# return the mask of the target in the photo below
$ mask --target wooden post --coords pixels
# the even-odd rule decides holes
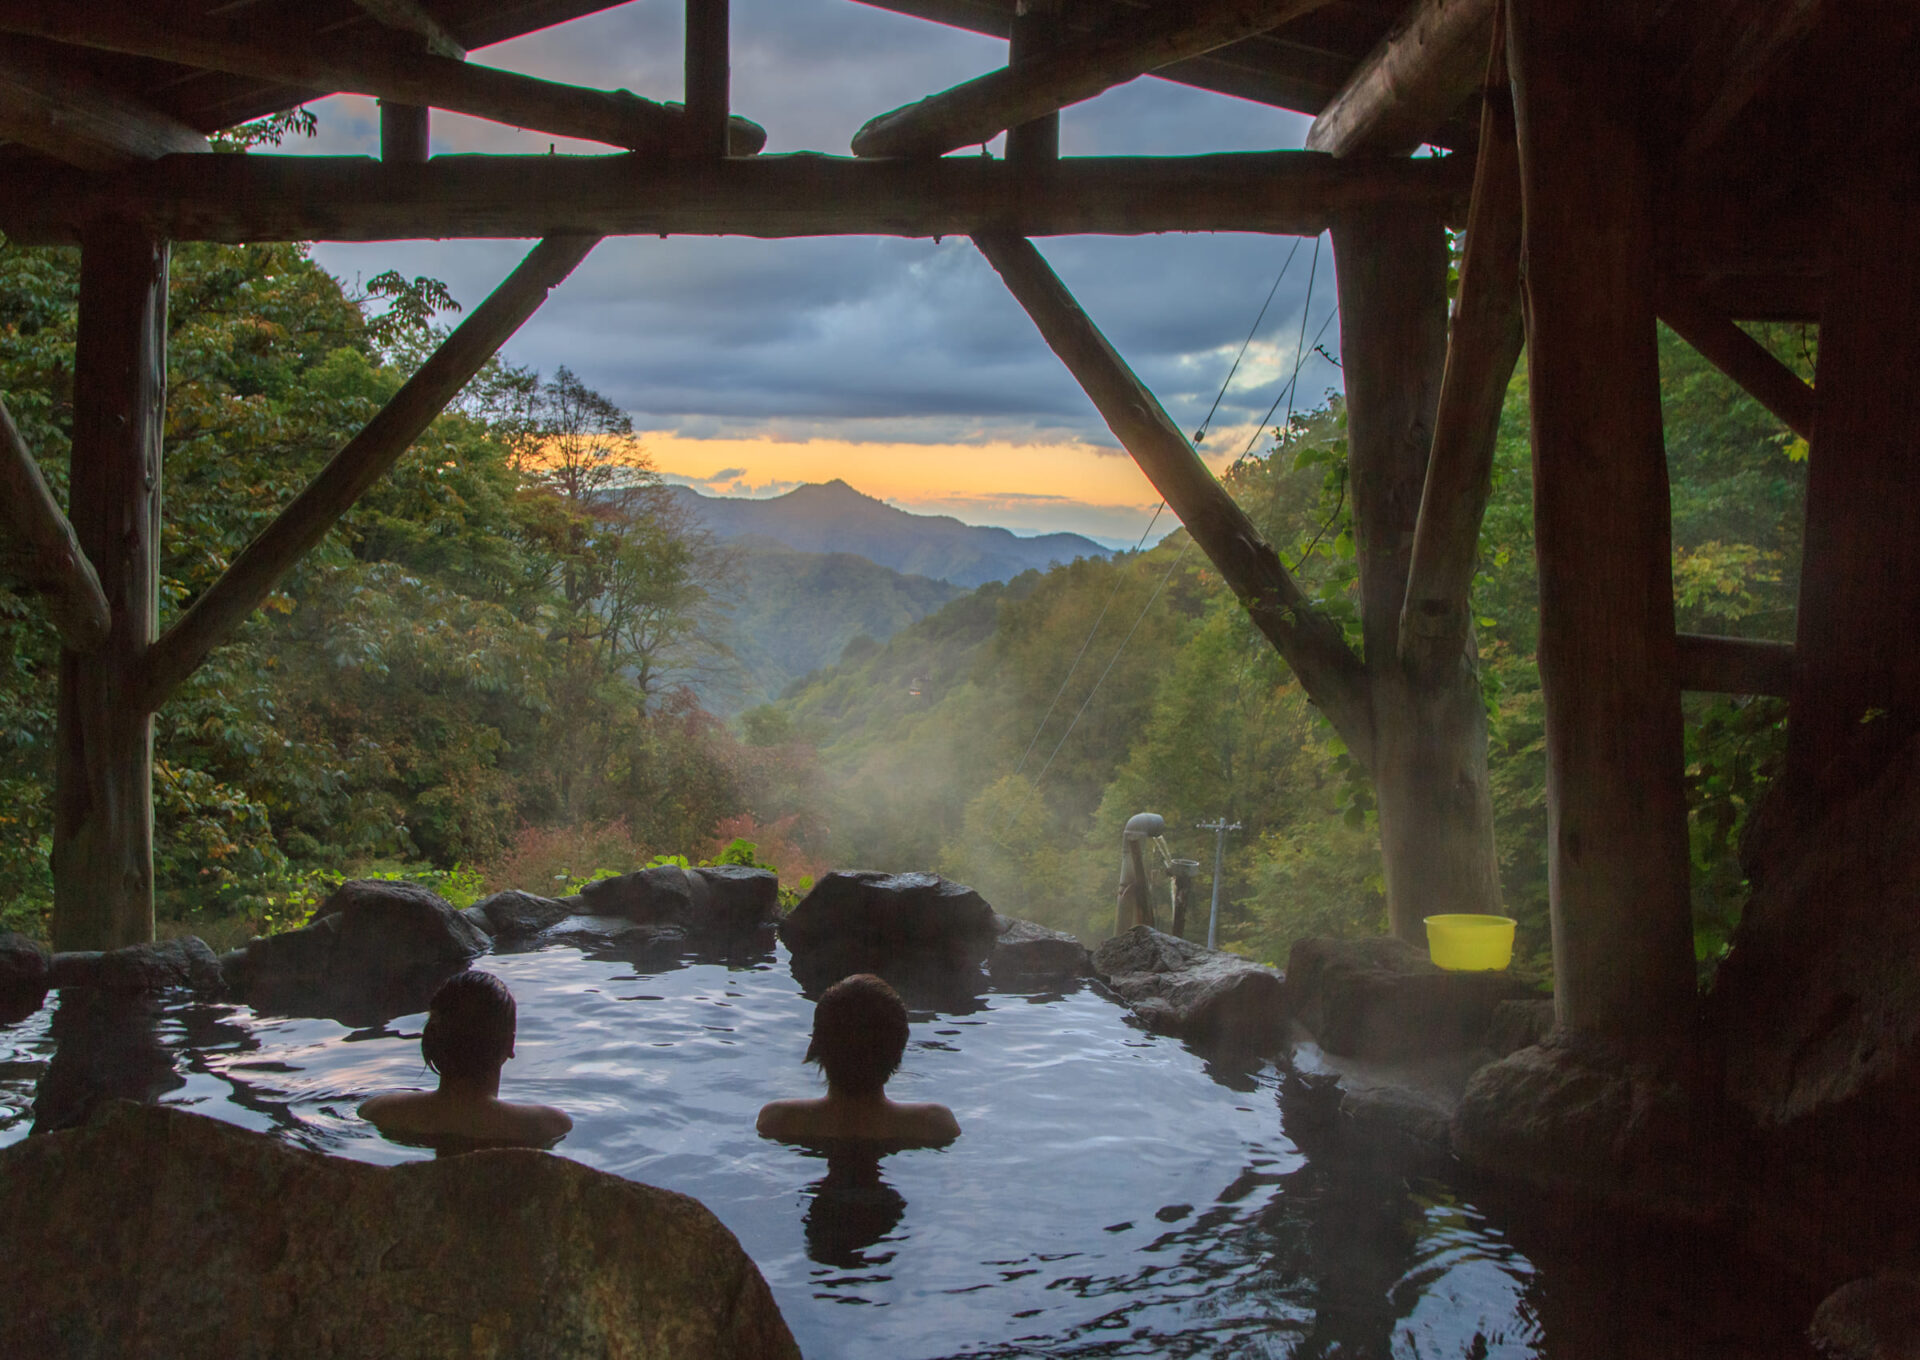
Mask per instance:
[[[1447,352],[1447,240],[1439,218],[1424,214],[1367,212],[1337,219],[1333,228],[1349,421],[1349,469],[1361,594],[1363,653],[1372,700],[1373,756],[1369,764],[1377,800],[1391,931],[1411,943],[1424,943],[1423,916],[1439,913],[1492,911],[1500,900],[1486,759],[1485,713],[1469,634],[1458,638],[1447,664],[1417,667],[1402,661],[1399,632]]]
[[[1060,0],[1021,0],[1012,22],[1009,45],[1009,69],[1031,61],[1052,50],[1060,41]],[[1011,165],[1042,167],[1059,159],[1060,114],[1057,110],[1008,129],[1004,155]]]
[[[430,109],[425,106],[393,102],[383,99],[379,101],[381,162],[391,164],[425,164],[430,157]]]
[[[139,672],[156,623],[164,405],[168,245],[163,241],[120,223],[102,222],[87,230],[82,247],[69,519],[93,566],[112,614],[106,645],[89,656],[63,650],[60,663],[52,868],[54,881],[53,943],[62,950],[112,948],[153,938],[152,711],[138,700]]]
[[[1885,751],[1920,720],[1920,472],[1920,216],[1920,194],[1891,154],[1867,159],[1871,169],[1835,198],[1826,306],[1821,315],[1796,652],[1799,661],[1791,694],[1787,775],[1790,789],[1803,790],[1819,780],[1832,795],[1874,772],[1873,749],[1824,781],[1832,763],[1863,746]]]
[[[695,156],[725,157],[728,153],[728,124],[730,93],[729,38],[729,0],[686,0],[684,70],[687,148]]]
[[[1516,104],[1522,178],[1540,617],[1538,654],[1546,707],[1549,869],[1558,1019],[1566,1027],[1651,1052],[1685,1041],[1695,998],[1681,722],[1670,557],[1670,506],[1662,433],[1654,306],[1654,180],[1643,129],[1647,78],[1626,9],[1607,0],[1509,0],[1508,60]]]

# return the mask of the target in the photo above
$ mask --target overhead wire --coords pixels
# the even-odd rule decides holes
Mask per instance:
[[[1206,416],[1193,436],[1193,442],[1196,446],[1203,442],[1212,420],[1266,313],[1298,250],[1300,239],[1296,237],[1286,258],[1226,376]]]

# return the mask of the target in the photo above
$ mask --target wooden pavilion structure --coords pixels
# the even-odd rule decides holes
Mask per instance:
[[[0,0],[0,228],[17,243],[78,242],[83,259],[70,505],[56,506],[13,427],[5,425],[0,566],[45,595],[61,637],[55,931],[60,948],[124,945],[152,932],[151,717],[605,234],[970,236],[1376,780],[1394,925],[1496,900],[1481,708],[1467,599],[1501,400],[1524,342],[1530,366],[1558,1015],[1565,1026],[1637,1049],[1684,1034],[1695,1003],[1682,772],[1682,689],[1784,694],[1792,703],[1788,799],[1827,799],[1867,725],[1911,731],[1920,694],[1920,410],[1920,189],[1915,188],[1920,8],[1890,0],[879,0],[886,8],[1008,39],[1007,66],[867,123],[846,157],[758,155],[765,133],[728,108],[728,0],[687,0],[684,104],[558,84],[488,68],[470,50],[609,6],[605,0]],[[202,597],[156,634],[168,242],[540,237],[525,261]],[[1031,244],[1054,234],[1237,231],[1311,234],[1331,228],[1338,265],[1364,632],[1358,653],[1320,613]],[[1655,320],[1662,319],[1812,444],[1804,575],[1793,646],[1676,635]],[[1314,115],[1308,150],[1183,158],[1069,159],[1058,154],[1058,111],[1144,74]],[[206,133],[341,90],[382,100],[380,159],[207,154]],[[605,144],[602,157],[427,156],[432,107]],[[1763,317],[1819,323],[1818,381],[1811,388],[1734,323]],[[1466,229],[1457,300],[1448,308],[1449,227]],[[944,157],[1011,128],[1005,158]]]

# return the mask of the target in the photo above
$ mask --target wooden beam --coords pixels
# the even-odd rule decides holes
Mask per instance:
[[[1058,49],[1064,38],[1061,10],[1062,0],[1023,0],[1014,17],[1009,37],[1008,68],[1029,64]],[[1004,158],[1015,167],[1049,167],[1059,160],[1060,113],[1056,110],[1031,121],[1008,127]]]
[[[89,170],[111,170],[164,155],[208,151],[207,139],[192,128],[101,81],[53,44],[27,40],[8,43],[0,52],[0,137]]]
[[[154,645],[148,654],[140,691],[147,710],[157,709],[215,648],[225,641],[267,597],[283,577],[393,464],[470,380],[598,243],[595,237],[565,236],[545,238],[498,288],[466,318],[370,422],[233,562]]]
[[[1402,19],[1355,70],[1345,86],[1317,116],[1305,141],[1307,148],[1342,156],[1364,153],[1401,154],[1414,150],[1444,123],[1477,88],[1485,72],[1496,7],[1495,0],[1413,0]]]
[[[1320,611],[1302,591],[1255,526],[1215,478],[1154,397],[1119,356],[1028,240],[1003,233],[978,233],[973,239],[1106,421],[1224,578],[1260,629],[1287,660],[1308,693],[1363,762],[1370,758],[1372,739],[1365,677],[1338,624]]]
[[[1639,9],[1609,0],[1508,0],[1508,58],[1516,109],[1524,208],[1524,259],[1540,615],[1538,655],[1545,704],[1549,875],[1558,1019],[1566,1028],[1657,1057],[1687,1043],[1696,1007],[1682,731],[1671,565],[1670,504],[1663,439],[1654,301],[1655,170],[1645,131],[1648,72],[1633,20]]]
[[[387,27],[412,33],[422,39],[428,52],[455,60],[465,60],[467,51],[439,21],[415,0],[354,0],[359,7]]]
[[[1681,633],[1676,638],[1680,686],[1683,690],[1786,697],[1790,690],[1795,662],[1795,650],[1792,643]]]
[[[729,0],[685,0],[685,33],[684,78],[686,119],[686,150],[695,155],[722,157],[728,154],[727,124],[730,94],[729,37]]]
[[[69,507],[73,529],[97,574],[112,619],[105,645],[87,654],[62,651],[58,682],[54,820],[51,861],[54,889],[52,933],[55,949],[106,949],[149,940],[153,933],[152,791],[152,716],[138,695],[138,676],[157,622],[168,265],[168,244],[126,224],[103,222],[91,227],[82,246]]]
[[[1126,16],[1097,37],[991,73],[870,120],[853,138],[852,149],[860,157],[932,157],[989,140],[1000,132],[1087,99],[1149,71],[1275,28],[1316,8],[1328,0],[1189,0]]]
[[[1817,412],[1808,468],[1805,533],[1796,634],[1798,658],[1790,707],[1786,777],[1790,789],[1840,796],[1877,766],[1858,749],[1878,746],[1882,757],[1920,725],[1920,446],[1920,192],[1913,187],[1911,146],[1902,138],[1876,151],[1845,185],[1828,244],[1832,259],[1828,298],[1820,323],[1816,379]]]
[[[8,536],[0,542],[0,571],[21,585],[44,596],[50,615],[66,649],[79,654],[95,651],[107,640],[111,622],[109,607],[96,574],[65,515],[60,510],[4,403],[0,403],[0,517]]]
[[[518,127],[659,154],[674,150],[684,139],[685,111],[622,91],[592,90],[481,66],[396,43],[346,45],[324,41],[269,45],[252,36],[232,37],[166,23],[129,7],[44,5],[40,0],[0,0],[0,30],[234,74],[301,88],[368,95],[395,102],[441,108]],[[738,117],[729,123],[730,151],[750,156],[766,143],[764,129]]]
[[[1816,403],[1814,390],[1748,333],[1726,317],[1715,313],[1687,290],[1669,286],[1660,293],[1659,318],[1801,438],[1812,441]]]
[[[1686,28],[1666,41],[1687,41],[1687,51],[1668,84],[1659,105],[1668,111],[1668,125],[1680,129],[1677,160],[1693,159],[1712,149],[1775,75],[1787,66],[1788,59],[1830,6],[1823,0],[1707,0],[1669,10],[1669,23]]]
[[[174,158],[108,178],[54,168],[0,173],[0,230],[22,245],[74,241],[82,224],[104,214],[127,213],[176,239],[237,242],[535,236],[545,233],[739,235],[769,238],[850,234],[936,236],[998,229],[1032,235],[1232,230],[1315,235],[1340,211],[1377,205],[1420,207],[1463,221],[1472,167],[1456,158],[1346,163],[1316,153],[1274,152],[1179,158],[1066,158],[1040,182],[997,161],[962,156],[931,162],[866,162],[812,155],[665,163],[635,157],[439,156],[426,166],[383,166],[371,159],[263,155]]]
[[[431,110],[421,105],[396,104],[383,100],[379,102],[380,124],[380,159],[383,164],[425,164],[430,158]]]
[[[1471,633],[1470,590],[1479,559],[1479,533],[1490,491],[1495,448],[1507,391],[1524,339],[1520,278],[1522,217],[1516,136],[1509,93],[1503,83],[1491,84],[1482,105],[1482,139],[1433,437],[1421,500],[1399,630],[1401,660],[1420,672],[1454,663]]]

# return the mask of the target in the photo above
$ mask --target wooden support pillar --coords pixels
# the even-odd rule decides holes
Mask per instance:
[[[138,699],[140,670],[154,633],[157,609],[168,262],[168,243],[122,223],[102,222],[87,230],[82,245],[69,520],[99,579],[112,616],[106,643],[92,654],[62,651],[58,688],[55,817],[52,856],[54,887],[53,943],[62,950],[112,948],[153,938],[152,711]]]
[[[730,94],[729,0],[686,0],[684,74],[687,147],[690,154],[720,158],[728,155],[728,125]]]
[[[1681,721],[1671,568],[1670,502],[1662,435],[1655,319],[1653,174],[1646,143],[1647,73],[1627,8],[1605,0],[1509,0],[1508,62],[1515,96],[1522,175],[1540,617],[1538,655],[1546,707],[1549,868],[1558,1019],[1567,1027],[1649,1053],[1685,1042],[1695,999]]]
[[[1787,773],[1790,790],[1819,786],[1832,795],[1872,775],[1879,753],[1920,725],[1920,430],[1920,217],[1920,194],[1894,154],[1872,159],[1847,192],[1836,194],[1826,303],[1821,318],[1796,645],[1797,665],[1791,697]]]
[[[391,102],[383,99],[379,101],[381,161],[390,164],[425,164],[430,157],[430,109],[424,106]]]
[[[1008,65],[1010,69],[1040,57],[1057,46],[1061,38],[1060,15],[1061,0],[1022,0],[1013,19],[1010,37]],[[1057,110],[1008,129],[1005,153],[1008,162],[1016,166],[1042,166],[1058,160],[1060,115]]]
[[[1500,900],[1486,759],[1485,712],[1469,633],[1459,636],[1445,665],[1415,665],[1402,658],[1399,632],[1448,348],[1447,239],[1437,215],[1367,211],[1337,218],[1333,229],[1349,422],[1349,469],[1360,583],[1364,662],[1372,696],[1373,754],[1370,769],[1377,798],[1390,925],[1396,936],[1424,944],[1424,915],[1491,911]]]

